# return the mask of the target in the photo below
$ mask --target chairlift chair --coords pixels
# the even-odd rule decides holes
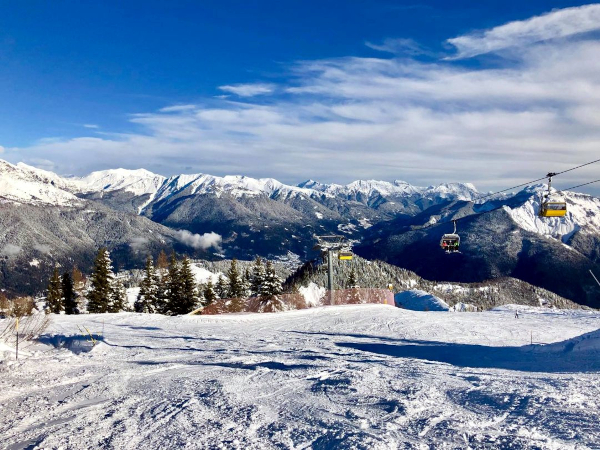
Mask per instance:
[[[551,188],[552,176],[557,175],[554,173],[548,173],[548,192],[543,196],[539,212],[539,217],[562,217],[566,215],[567,211],[567,207],[566,203],[563,198],[555,194],[551,194]]]
[[[460,244],[460,236],[456,232],[456,221],[453,221],[454,225],[454,233],[444,234],[440,241],[440,247],[447,253],[454,253],[459,252]]]

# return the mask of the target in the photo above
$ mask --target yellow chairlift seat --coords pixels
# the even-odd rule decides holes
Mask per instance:
[[[562,217],[566,215],[567,211],[567,207],[566,202],[562,201],[544,201],[541,206],[539,214],[542,217]]]
[[[353,256],[353,252],[343,251],[338,253],[338,259],[341,260],[352,260]]]

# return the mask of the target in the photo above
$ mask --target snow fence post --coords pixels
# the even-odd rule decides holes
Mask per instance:
[[[333,292],[333,278],[332,257],[332,250],[328,248],[328,258],[327,256],[328,262],[328,289],[329,293],[330,305],[335,305],[334,293]]]
[[[18,353],[19,335],[19,319],[17,316],[16,321],[16,350],[15,357],[16,355],[16,360],[18,360]]]

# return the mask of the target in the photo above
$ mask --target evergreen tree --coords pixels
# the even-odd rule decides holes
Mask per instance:
[[[161,302],[159,288],[159,280],[153,262],[152,257],[149,255],[146,262],[144,279],[141,281],[139,293],[134,305],[134,309],[136,312],[153,313],[160,311]]]
[[[94,264],[93,271],[91,277],[91,288],[87,295],[88,301],[88,312],[93,313],[103,313],[108,312],[111,301],[111,295],[112,291],[111,284],[113,277],[111,262],[108,250],[104,247],[99,249]]]
[[[246,268],[242,280],[242,287],[243,295],[242,293],[243,298],[247,298],[251,296],[251,276],[250,272],[248,268]]]
[[[217,282],[215,286],[215,292],[218,298],[221,299],[227,298],[229,297],[228,292],[228,287],[227,283],[225,279],[222,275],[219,275]]]
[[[209,279],[204,286],[203,293],[203,305],[201,306],[207,306],[211,304],[216,300],[218,299],[218,297],[215,291],[215,288],[211,279]]]
[[[357,280],[355,271],[354,267],[352,267],[350,272],[346,281],[346,287],[347,289],[351,289],[357,287]]]
[[[46,300],[48,310],[46,311],[50,313],[59,314],[63,310],[62,297],[62,291],[60,275],[57,267],[55,267],[52,275],[49,282],[48,288],[48,292]]]
[[[267,261],[266,266],[264,280],[260,288],[260,296],[269,298],[273,298],[282,293],[282,280],[277,275],[274,268],[273,264],[269,261]]]
[[[244,285],[243,280],[239,272],[237,263],[237,259],[232,259],[230,267],[227,273],[228,281],[228,293],[230,298],[244,298]]]
[[[62,290],[63,304],[65,313],[69,315],[78,313],[77,300],[77,295],[74,289],[74,283],[70,273],[69,272],[65,272],[62,277],[61,284]]]
[[[126,291],[123,284],[122,280],[118,278],[114,278],[111,284],[110,301],[108,307],[108,312],[114,313],[122,311],[127,311],[129,308],[126,302]]]
[[[261,287],[264,281],[265,277],[265,268],[261,259],[258,255],[252,268],[251,282],[251,286],[250,290],[252,296],[257,296],[261,295]]]
[[[194,310],[197,300],[196,282],[191,267],[191,263],[187,256],[184,256],[179,271],[179,289],[180,295],[178,303],[173,311],[174,314],[187,314]]]
[[[178,310],[178,305],[182,303],[182,287],[179,263],[177,260],[175,252],[173,252],[169,260],[169,265],[167,274],[163,278],[165,279],[166,295],[166,302],[163,313],[171,315],[176,315]]]

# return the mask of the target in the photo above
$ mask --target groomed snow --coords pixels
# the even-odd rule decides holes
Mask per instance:
[[[53,323],[40,344],[27,348],[29,357],[0,364],[1,435],[3,448],[125,449],[206,448],[275,449],[518,448],[564,449],[597,448],[600,434],[597,412],[600,406],[598,375],[600,368],[600,313],[524,308],[517,320],[511,308],[481,313],[417,312],[380,305],[362,305],[319,308],[276,314],[171,317],[125,313],[108,315],[52,316]],[[103,340],[94,349],[77,327],[84,325],[98,335],[104,330]]]

